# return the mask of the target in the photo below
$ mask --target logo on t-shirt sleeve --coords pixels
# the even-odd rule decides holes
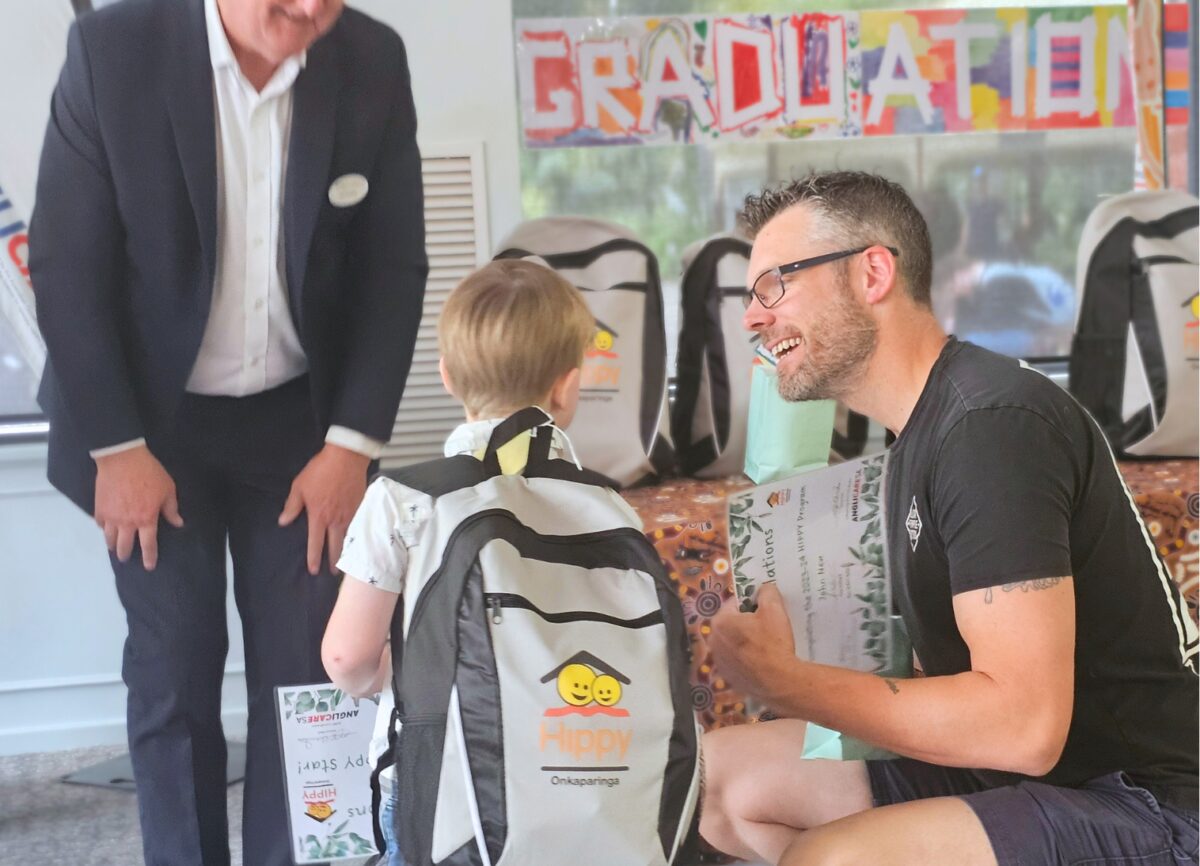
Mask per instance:
[[[905,524],[910,540],[912,551],[916,551],[922,527],[922,521],[918,511],[916,499],[914,495],[911,505]]]

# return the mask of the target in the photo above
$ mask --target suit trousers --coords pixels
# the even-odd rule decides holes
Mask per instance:
[[[221,719],[221,692],[229,640],[226,627],[226,548],[233,563],[234,593],[243,628],[248,709],[247,759],[243,819],[244,862],[256,866],[286,866],[292,859],[273,693],[276,686],[327,681],[320,657],[321,639],[336,596],[337,581],[324,562],[319,576],[309,575],[306,564],[307,515],[285,528],[277,524],[293,479],[323,444],[304,376],[269,391],[241,398],[186,395],[168,441],[148,443],[176,483],[183,528],[176,529],[160,519],[158,566],[147,573],[138,549],[125,564],[112,557],[118,593],[127,615],[128,635],[124,648],[123,677],[128,689],[127,723],[146,863],[152,866],[226,866],[229,862],[225,741]]]

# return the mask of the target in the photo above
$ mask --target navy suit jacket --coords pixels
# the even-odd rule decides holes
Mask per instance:
[[[125,0],[79,19],[69,34],[67,58],[52,101],[30,230],[30,268],[48,359],[38,399],[50,418],[49,479],[87,512],[93,511],[95,468],[88,451],[145,436],[152,451],[167,438],[198,351],[210,310],[217,248],[216,143],[213,82],[202,0]],[[313,45],[294,85],[293,120],[281,215],[290,311],[308,361],[313,409],[321,429],[336,424],[388,441],[414,348],[427,272],[420,159],[415,139],[416,124],[404,46],[396,32],[348,7],[330,31]],[[358,205],[338,209],[327,200],[331,181],[350,172],[367,177],[370,191]]]

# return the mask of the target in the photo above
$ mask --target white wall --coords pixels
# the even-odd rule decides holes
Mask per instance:
[[[74,15],[69,0],[38,0],[32,3],[19,0],[0,0],[0,183],[27,220],[32,207],[38,158],[49,110],[50,96],[65,56],[67,30]]]
[[[101,534],[93,522],[58,493],[45,480],[45,445],[0,445],[0,549],[3,555],[3,603],[0,609],[0,677],[0,755],[124,741],[125,689],[120,677],[121,655],[125,626]],[[233,642],[226,678],[226,725],[233,734],[245,731],[245,705],[242,655],[236,618],[231,617],[230,627]]]
[[[418,137],[420,144],[483,140],[485,148],[491,246],[520,220],[519,134],[512,36],[512,0],[441,0],[435,3],[410,0],[350,0],[354,6],[392,26],[404,38],[413,84],[418,120]]]
[[[7,661],[0,669],[0,754],[123,741],[125,693],[120,671],[124,619],[107,565],[103,540],[93,523],[46,483],[44,445],[0,445],[0,550],[4,551],[0,576],[0,657]],[[65,55],[66,33],[73,16],[69,0],[22,3],[0,0],[0,182],[19,215],[27,221],[33,205],[37,166],[52,90]]]
[[[405,40],[413,82],[421,143],[478,140],[485,141],[493,243],[520,219],[518,132],[513,52],[511,0],[440,0],[436,3],[411,0],[352,0],[352,5],[395,28]],[[72,17],[69,0],[0,0],[0,182],[27,218],[32,209],[38,154],[48,114],[50,96],[65,54],[66,31]]]
[[[0,678],[0,755],[124,741],[124,689],[119,675],[125,626],[101,537],[94,524],[45,482],[45,447],[40,445],[0,445]],[[422,143],[484,141],[492,245],[520,218],[518,139],[511,34],[511,0],[442,0],[436,4],[414,0],[362,0],[356,6],[398,29],[407,44]],[[0,179],[27,217],[32,206],[35,168],[51,90],[61,64],[69,14],[56,18],[21,11],[61,0],[0,1]],[[240,633],[230,598],[231,651],[227,669],[224,707],[227,730],[234,734],[244,730],[245,704]]]

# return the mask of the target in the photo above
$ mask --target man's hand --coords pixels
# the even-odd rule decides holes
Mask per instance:
[[[789,618],[776,585],[772,582],[761,585],[756,596],[757,610],[753,613],[741,613],[734,604],[725,605],[712,620],[712,632],[708,641],[718,671],[738,689],[756,697],[767,699],[779,689],[779,676],[795,661],[795,644]]]
[[[158,555],[157,541],[158,521],[160,514],[174,527],[182,527],[174,481],[145,445],[140,446],[96,459],[97,469],[94,515],[96,522],[103,530],[107,546],[123,563],[129,559],[135,539],[140,541],[144,568],[151,571],[156,567]]]
[[[327,547],[329,567],[333,571],[340,556],[346,530],[365,493],[368,461],[367,456],[327,443],[309,462],[295,479],[279,519],[280,526],[288,526],[305,510],[308,516],[307,566],[312,575],[319,573],[323,548]]]

